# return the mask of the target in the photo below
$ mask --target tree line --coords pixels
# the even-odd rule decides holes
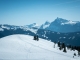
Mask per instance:
[[[62,44],[59,40],[58,42],[57,45],[58,43],[59,50],[63,50],[63,52],[67,53],[66,47],[68,50],[73,50],[73,51],[77,50],[78,52],[78,56],[80,56],[80,46],[76,46],[68,45],[64,45],[66,44],[62,42]],[[39,41],[39,39],[38,35],[34,35],[34,36],[33,40],[38,41]],[[76,54],[75,52],[73,57],[77,55]],[[55,45],[54,43],[54,49],[55,47]],[[57,42],[54,42],[55,43],[56,43]]]
[[[59,50],[63,50],[63,52],[67,52],[66,47],[69,51],[69,49],[74,51],[77,50],[78,52],[78,56],[80,56],[80,46],[75,46],[69,45],[65,45],[65,43],[62,43],[58,41],[58,44],[57,42],[59,49]],[[76,54],[75,52],[73,57],[77,55]]]

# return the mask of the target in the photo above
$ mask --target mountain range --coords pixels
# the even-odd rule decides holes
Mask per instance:
[[[33,36],[37,34],[40,38],[45,38],[43,39],[51,40],[53,42],[59,42],[57,41],[64,42],[66,44],[77,45],[75,46],[80,46],[80,39],[79,41],[80,37],[80,22],[78,21],[73,21],[60,18],[57,17],[54,21],[50,22],[46,21],[45,23],[40,26],[38,24],[34,23],[29,25],[19,26],[4,24],[0,24],[0,38],[2,38],[2,37],[14,34],[25,34]]]

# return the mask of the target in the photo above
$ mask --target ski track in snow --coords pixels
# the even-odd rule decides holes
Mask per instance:
[[[24,41],[22,38],[21,39],[19,35],[18,37],[19,39],[29,44],[31,44],[31,45],[42,49],[55,53],[65,56],[72,58],[70,56],[66,55],[53,51],[43,48],[39,46],[37,46],[29,42]],[[30,52],[30,48],[31,48],[30,46],[29,50]],[[74,57],[74,59],[75,59],[75,58]]]
[[[17,60],[21,59],[25,60],[23,59],[30,60],[60,60],[58,59],[63,60],[78,60],[78,58],[76,55],[73,59],[72,53],[74,53],[70,51],[67,53],[65,53],[61,51],[56,49],[57,47],[58,49],[57,45],[55,49],[54,47],[53,49],[54,43],[43,39],[39,38],[39,41],[37,41],[33,40],[33,37],[28,35],[21,35],[17,34],[19,35],[14,35],[6,37],[0,39],[0,44],[1,46],[0,47],[3,49],[0,49],[0,60],[2,57],[2,60],[6,60],[6,57],[8,59],[9,57],[9,60],[12,59],[10,60],[17,59],[15,60],[19,59]],[[9,49],[7,50],[6,50],[4,49]],[[7,51],[9,50],[10,50],[11,51]],[[17,45],[19,46],[16,46]],[[4,55],[5,54],[7,55]]]

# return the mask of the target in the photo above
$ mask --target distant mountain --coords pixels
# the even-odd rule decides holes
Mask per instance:
[[[26,27],[31,28],[39,28],[40,26],[38,24],[34,23],[33,24],[27,25],[26,26]]]
[[[9,30],[11,30],[15,31],[19,29],[20,29],[24,31],[30,31],[34,33],[36,33],[36,32],[39,28],[39,26],[35,23],[32,24],[23,26],[18,26],[5,24],[0,24],[0,31]]]
[[[53,31],[58,32],[64,33],[71,32],[75,32],[80,31],[80,22],[78,21],[72,21],[60,18],[56,18],[53,22],[47,24],[43,24],[40,29],[44,29]],[[47,26],[47,27],[44,26],[48,25]]]
[[[50,23],[51,22],[47,21],[45,23],[41,25],[39,29],[45,29],[49,27]]]
[[[39,29],[37,32],[37,33],[39,36],[39,37],[44,39],[51,40],[53,42],[59,42],[57,41],[63,42],[67,45],[68,44],[75,46],[80,46],[80,32],[77,32],[65,33],[56,32],[48,30]]]
[[[6,36],[14,34],[23,34],[32,35],[32,36],[36,33],[37,29],[33,28],[31,28],[24,26],[18,26],[5,24],[0,24],[0,38]]]

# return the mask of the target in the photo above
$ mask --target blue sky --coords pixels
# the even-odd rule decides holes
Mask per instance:
[[[47,20],[51,22],[52,21],[58,17],[63,18],[69,20],[76,21],[80,21],[80,0],[0,0],[0,24],[4,24],[19,25],[27,25],[32,23],[43,24],[46,20],[47,22]]]

